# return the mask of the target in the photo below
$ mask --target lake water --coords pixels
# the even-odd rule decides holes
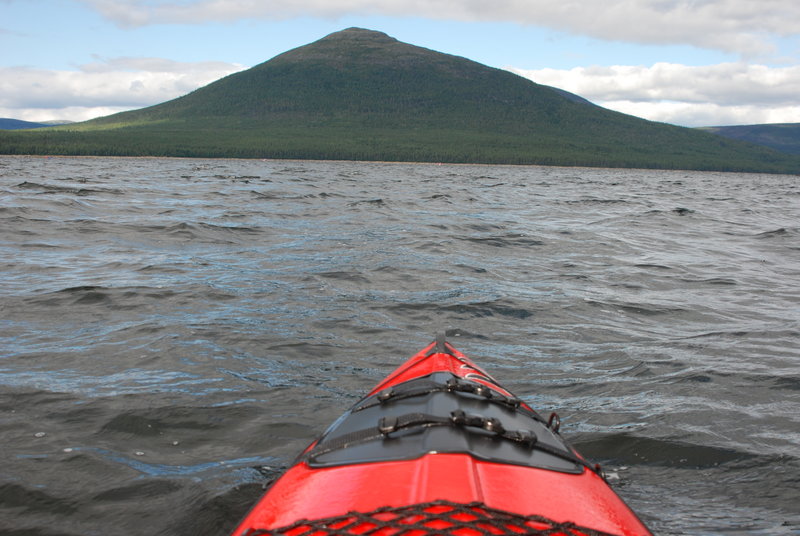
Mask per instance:
[[[226,535],[261,493],[263,484],[286,468],[301,449],[394,367],[446,329],[450,341],[532,406],[562,416],[562,434],[588,457],[603,464],[615,489],[658,535],[800,534],[800,179],[796,176],[569,168],[236,160],[0,157],[0,533],[7,535]]]

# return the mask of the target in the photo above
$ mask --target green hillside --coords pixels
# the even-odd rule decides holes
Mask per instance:
[[[248,70],[233,74],[180,98],[151,107],[66,126],[27,132],[0,132],[0,153],[139,155],[509,163],[750,171],[800,172],[800,158],[701,131],[646,121],[598,107],[564,91],[536,84],[514,74],[457,57],[402,43],[380,32],[351,28],[285,53]]]

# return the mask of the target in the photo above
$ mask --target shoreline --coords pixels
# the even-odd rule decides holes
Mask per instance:
[[[320,163],[341,163],[364,164],[397,165],[442,166],[467,167],[502,167],[521,168],[525,167],[538,168],[579,170],[584,169],[589,169],[625,171],[723,174],[736,174],[778,176],[800,176],[796,173],[778,173],[774,172],[709,170],[705,171],[689,169],[629,167],[574,166],[558,165],[534,164],[482,163],[461,163],[439,162],[409,161],[310,159],[251,158],[223,157],[142,156],[94,155],[72,155],[0,154],[0,158],[15,158],[48,159],[53,158],[76,159],[121,159],[152,160],[161,159],[184,160],[237,161],[286,162],[303,163],[307,162]]]

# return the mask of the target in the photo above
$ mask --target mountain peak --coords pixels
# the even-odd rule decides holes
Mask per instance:
[[[75,128],[75,134],[56,129],[46,131],[67,135],[65,143],[73,143],[79,154],[148,154],[186,156],[211,156],[517,163],[732,170],[783,171],[800,169],[799,157],[783,155],[702,132],[646,121],[591,105],[576,96],[464,58],[399,41],[382,32],[359,28],[347,28],[279,55],[252,68],[228,76],[180,98],[151,107],[97,119]],[[16,152],[33,150],[36,140],[30,145],[15,145]]]
[[[356,27],[351,27],[328,35],[310,44],[296,48],[280,55],[261,65],[277,64],[287,62],[310,62],[323,63],[332,68],[349,68],[356,64],[365,65],[382,65],[405,66],[418,64],[420,60],[429,61],[435,56],[445,57],[446,55],[402,42],[382,32]]]
[[[367,43],[388,43],[397,42],[397,40],[382,32],[356,27],[351,27],[328,35],[319,41],[332,41],[336,40],[341,41],[355,41]]]

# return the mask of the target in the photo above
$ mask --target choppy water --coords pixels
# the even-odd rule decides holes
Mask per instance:
[[[800,534],[800,178],[789,176],[563,168],[221,160],[0,158],[0,533],[8,535],[154,535],[226,534],[261,493],[262,484],[285,468],[299,451],[380,378],[446,328],[452,342],[537,409],[561,413],[564,435],[588,456],[603,463],[615,487],[657,534]]]

